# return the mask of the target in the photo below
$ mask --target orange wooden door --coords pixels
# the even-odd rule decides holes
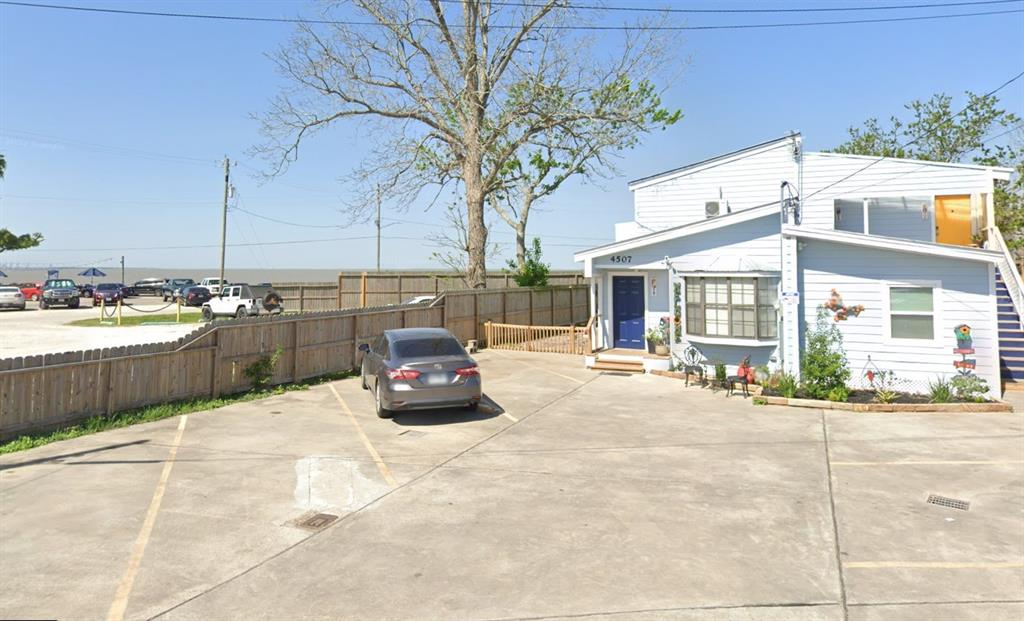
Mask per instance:
[[[972,245],[971,208],[970,195],[952,195],[948,196],[937,196],[935,200],[936,234],[936,242],[940,243],[967,246]]]

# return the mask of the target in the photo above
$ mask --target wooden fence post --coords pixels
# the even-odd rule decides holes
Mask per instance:
[[[533,300],[534,290],[530,288],[527,289],[528,294],[529,304],[529,318],[528,325],[535,325],[534,316],[534,307]]]
[[[337,287],[337,295],[336,308],[341,309],[343,304],[342,299],[343,291],[344,275],[340,272],[338,276]]]
[[[492,322],[488,320],[485,324],[485,330],[486,346],[489,347],[491,346],[492,336]]]
[[[360,286],[360,304],[361,308],[366,308],[367,292],[367,274],[364,270],[361,275]]]
[[[112,412],[113,401],[112,389],[113,391],[113,368],[112,370],[113,361],[108,360],[103,363],[103,367],[105,370],[105,397],[104,408],[105,414],[109,416]]]
[[[291,323],[293,323],[292,337],[293,351],[292,382],[299,382],[299,359],[300,355],[299,344],[299,321],[296,320]]]
[[[221,335],[219,329],[214,329],[214,347],[211,351],[213,357],[212,361],[211,388],[211,398],[216,399],[219,395],[220,391],[219,382],[221,359],[220,353],[221,349],[220,345]]]
[[[304,311],[304,304],[305,288],[303,285],[299,285],[298,291],[299,301],[299,310],[300,312]]]
[[[555,308],[554,289],[550,287],[549,291],[550,301],[549,305],[550,313],[550,320],[548,325],[555,325]]]
[[[474,293],[472,297],[473,301],[473,317],[474,321],[473,328],[473,339],[480,341],[479,328],[479,318],[478,303],[479,293]]]
[[[403,292],[403,278],[401,272],[397,276],[397,298],[396,303],[401,303],[404,297]]]

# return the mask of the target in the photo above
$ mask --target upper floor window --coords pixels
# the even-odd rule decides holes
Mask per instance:
[[[930,242],[934,241],[936,224],[932,199],[928,196],[896,196],[891,197],[857,198],[839,198],[834,200],[834,228],[838,230]]]
[[[777,279],[772,277],[745,278],[741,277],[701,277],[687,276],[685,280],[686,318],[686,331],[689,335],[729,338],[756,339],[777,339]]]

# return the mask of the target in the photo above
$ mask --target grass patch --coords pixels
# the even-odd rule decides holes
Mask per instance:
[[[136,315],[134,314],[122,317],[122,327],[127,326],[134,326],[145,325],[151,323],[174,323],[176,319],[176,313],[168,313],[164,314]],[[68,323],[67,325],[81,327],[117,327],[116,316],[103,320],[109,323],[101,323],[98,317],[77,320]],[[193,324],[200,323],[202,319],[201,314],[196,312],[182,312],[180,324]]]
[[[293,391],[305,390],[312,386],[354,376],[356,371],[346,371],[314,378],[298,383],[280,385],[264,390],[256,390],[214,398],[192,399],[142,407],[114,413],[109,416],[93,416],[78,424],[47,433],[24,435],[4,443],[0,444],[0,454],[7,454],[34,448],[55,442],[79,437],[99,432],[163,419],[189,413],[220,408],[229,405],[256,400]]]

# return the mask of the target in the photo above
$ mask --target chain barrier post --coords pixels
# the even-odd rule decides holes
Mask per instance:
[[[105,317],[105,298],[101,297],[101,301],[100,310],[101,311],[99,323],[102,324]]]
[[[181,319],[181,301],[180,297],[176,297],[176,323],[180,323]]]
[[[121,327],[122,321],[122,301],[118,298],[116,310],[117,314],[117,325]]]

